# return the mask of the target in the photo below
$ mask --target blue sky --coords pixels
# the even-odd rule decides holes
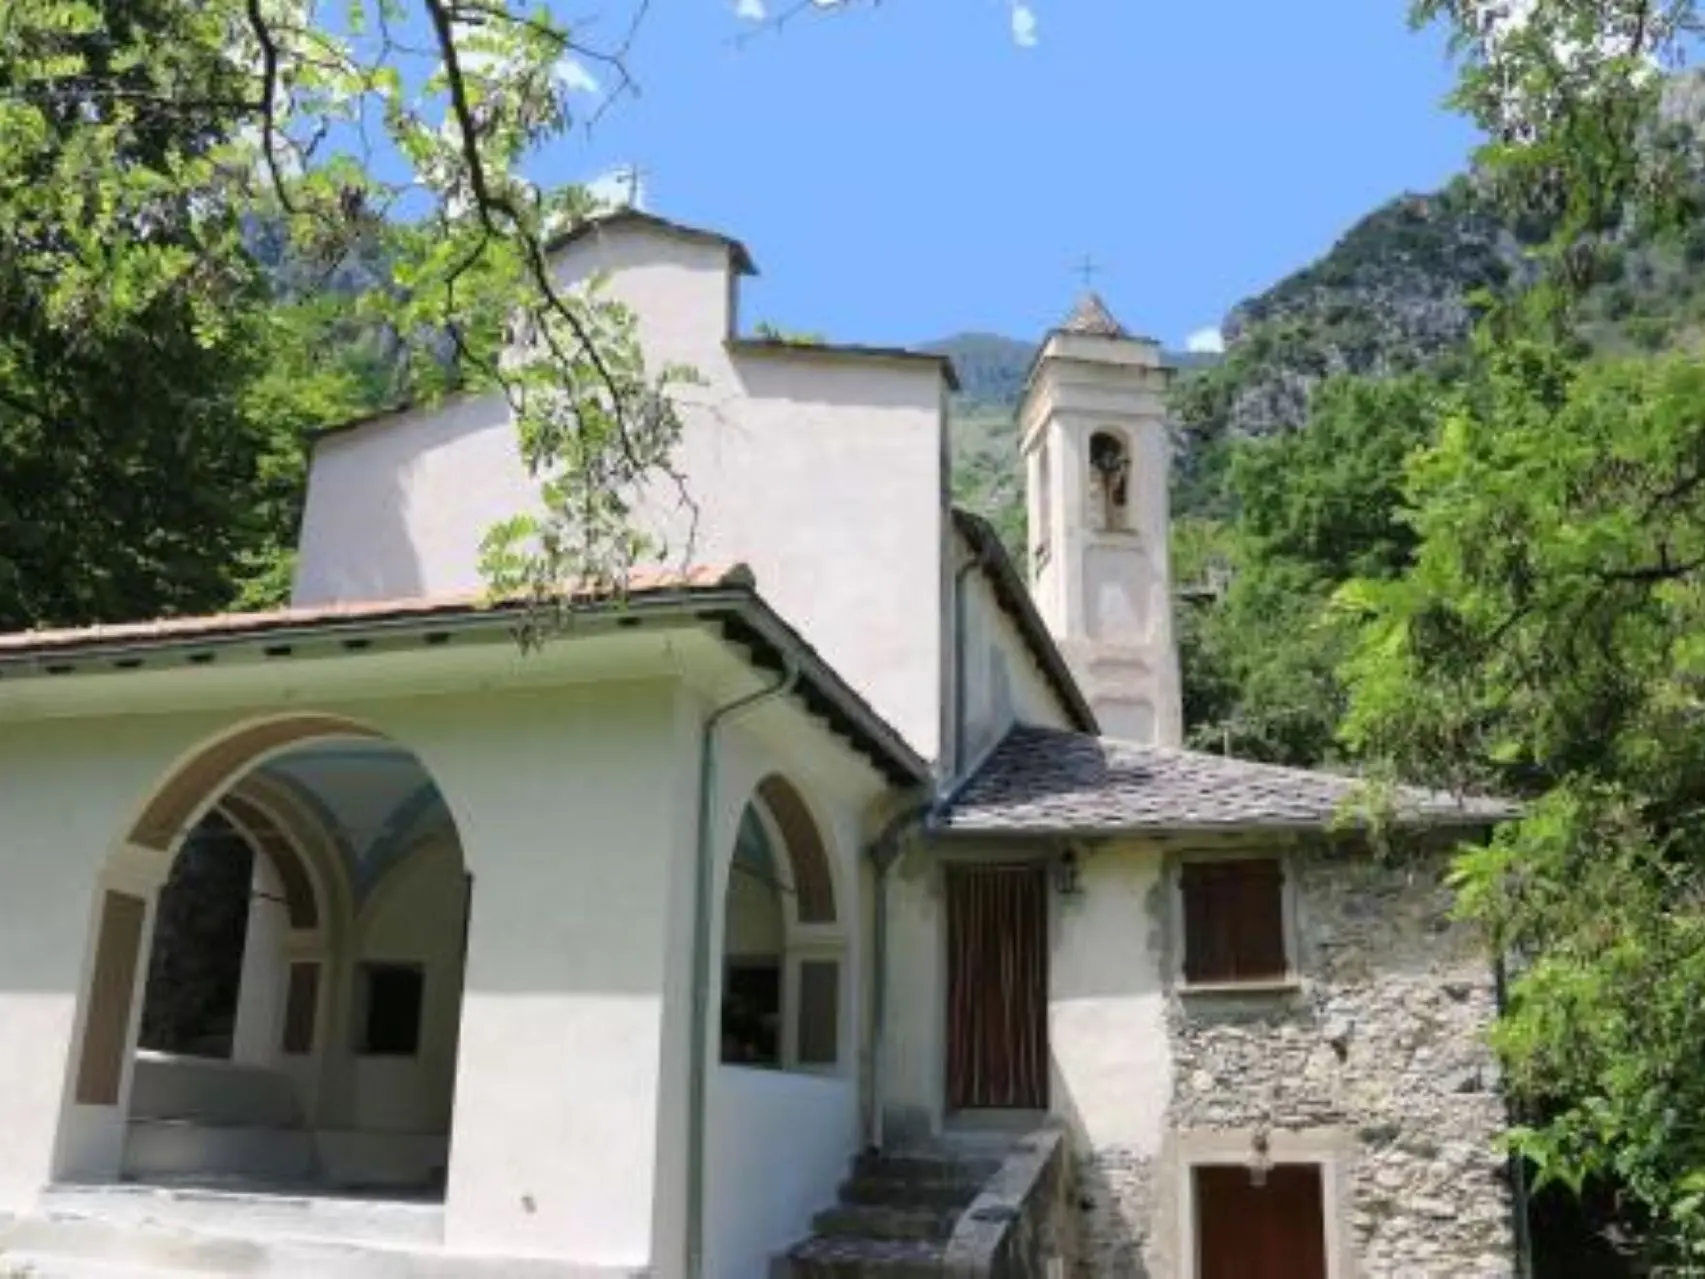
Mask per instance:
[[[1470,128],[1440,105],[1451,79],[1440,35],[1410,33],[1401,0],[1033,0],[1035,44],[1015,41],[1009,0],[886,0],[876,7],[804,19],[738,44],[737,0],[656,0],[630,59],[642,93],[613,107],[593,130],[554,143],[539,176],[567,181],[638,163],[651,210],[742,237],[763,272],[746,290],[745,324],[764,320],[846,341],[909,344],[972,328],[1033,338],[1067,309],[1078,286],[1070,265],[1088,252],[1106,265],[1097,285],[1126,324],[1174,344],[1217,322],[1229,306],[1317,256],[1355,219],[1399,191],[1432,189],[1461,167],[1474,141]]]

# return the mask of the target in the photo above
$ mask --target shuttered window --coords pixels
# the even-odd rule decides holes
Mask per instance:
[[[1219,983],[1283,979],[1290,971],[1285,942],[1282,865],[1276,857],[1185,862],[1179,872],[1183,902],[1184,976],[1188,983]]]

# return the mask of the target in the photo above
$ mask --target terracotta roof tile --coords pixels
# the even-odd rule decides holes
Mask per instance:
[[[343,623],[388,621],[470,613],[488,609],[519,608],[519,602],[493,601],[482,593],[472,593],[339,603],[265,611],[191,616],[73,628],[31,630],[0,634],[0,657],[64,651],[114,643],[183,640],[202,638],[230,637]],[[753,586],[753,575],[745,565],[693,566],[681,570],[641,569],[630,574],[623,593],[629,596]],[[615,591],[581,591],[577,597],[586,600],[614,598]]]
[[[1363,783],[1358,778],[1258,763],[1193,751],[1149,746],[1053,729],[1022,726],[1014,728],[935,816],[939,829],[959,833],[1129,832],[1254,828],[1323,828],[1332,824]],[[1513,815],[1515,809],[1504,802],[1403,787],[1393,795],[1397,819],[1411,825],[1489,823]]]

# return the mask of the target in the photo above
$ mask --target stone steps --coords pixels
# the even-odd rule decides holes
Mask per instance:
[[[945,1240],[951,1232],[959,1212],[928,1207],[906,1207],[889,1205],[841,1204],[817,1214],[813,1221],[813,1229],[818,1236],[840,1238],[864,1238],[887,1241],[928,1240]]]
[[[979,1185],[998,1172],[1002,1162],[999,1156],[964,1155],[949,1149],[935,1150],[902,1150],[891,1152],[864,1151],[854,1160],[853,1171],[855,1176],[868,1176],[901,1181],[972,1183]]]
[[[774,1261],[770,1279],[941,1279],[947,1242],[964,1211],[1001,1165],[1001,1159],[989,1151],[964,1152],[945,1147],[861,1154],[853,1163],[850,1176],[840,1189],[840,1203],[819,1213],[813,1221],[814,1234]]]
[[[945,1244],[938,1240],[912,1240],[908,1241],[815,1237],[794,1247],[772,1267],[771,1279],[899,1279],[941,1279]]]
[[[876,1207],[910,1207],[949,1210],[960,1208],[975,1195],[977,1185],[946,1181],[914,1182],[863,1175],[848,1180],[841,1188],[841,1201],[846,1204]]]

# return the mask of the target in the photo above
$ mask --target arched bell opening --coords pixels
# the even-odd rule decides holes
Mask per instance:
[[[1122,433],[1102,429],[1091,436],[1089,447],[1089,489],[1094,527],[1103,532],[1127,531],[1130,527],[1131,454],[1128,443]]]

